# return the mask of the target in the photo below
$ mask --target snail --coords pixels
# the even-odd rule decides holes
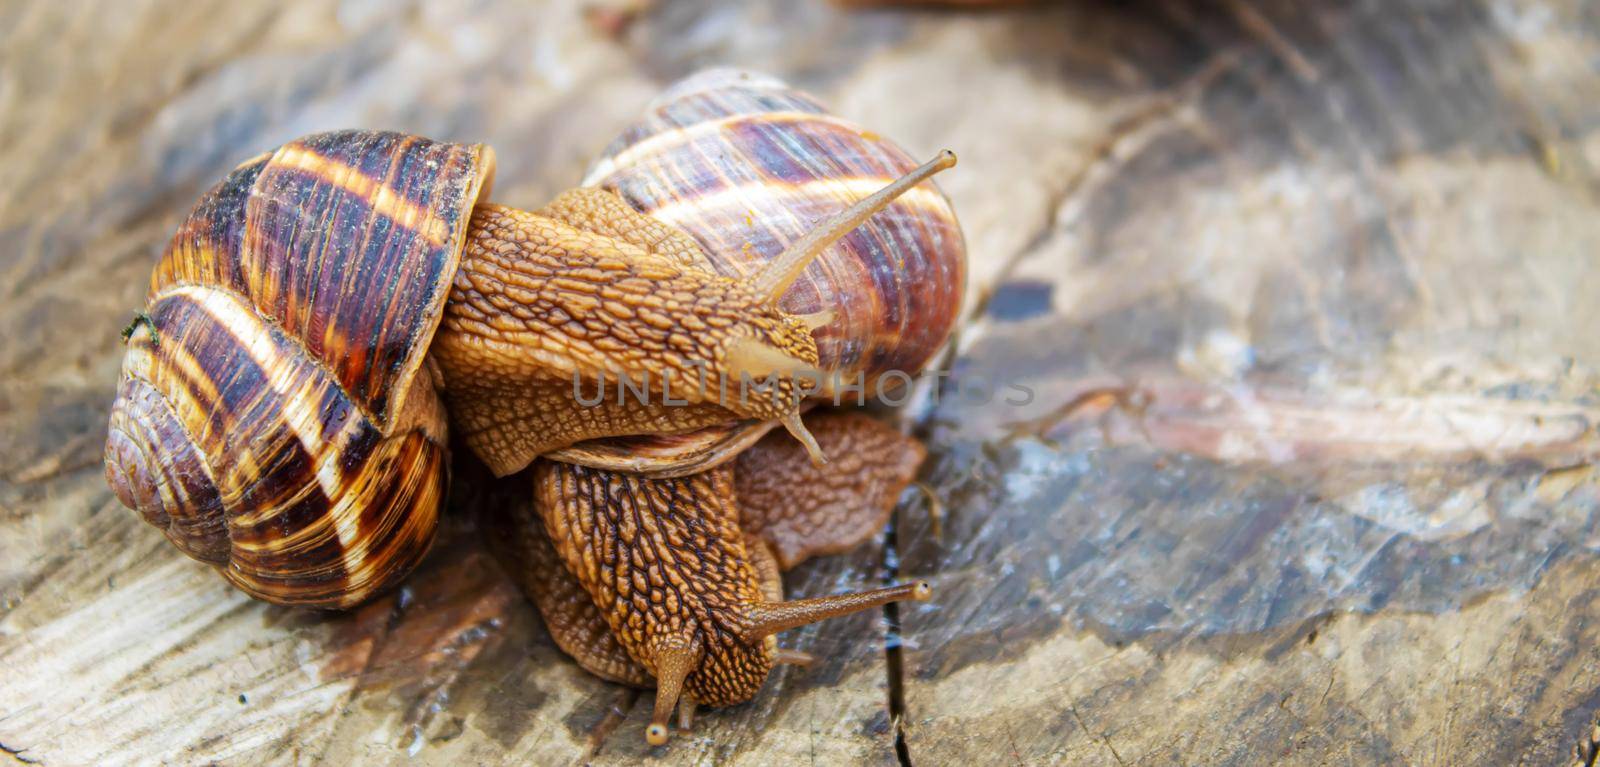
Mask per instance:
[[[949,202],[925,180],[955,163],[948,151],[919,167],[890,142],[826,113],[815,101],[773,79],[717,70],[675,85],[608,150],[586,183],[534,212],[488,203],[495,163],[491,149],[386,132],[348,131],[307,136],[245,162],[204,196],[165,250],[152,278],[147,306],[124,333],[127,348],[106,441],[106,478],[120,500],[250,596],[282,604],[348,608],[395,584],[420,561],[432,540],[447,482],[450,431],[500,477],[528,470],[532,500],[489,522],[489,543],[542,613],[558,645],[596,676],[658,690],[647,740],[666,742],[668,714],[749,700],[774,664],[808,660],[775,644],[777,631],[901,599],[928,599],[927,583],[784,602],[779,572],[810,556],[850,548],[879,529],[924,455],[916,442],[863,414],[812,409],[824,370],[878,390],[891,373],[914,374],[942,347],[955,321],[964,278],[964,245]],[[612,385],[648,389],[674,379],[679,385],[666,397],[590,397]],[[722,396],[753,379],[767,382],[762,397]]]
[[[687,728],[697,705],[723,706],[751,699],[775,663],[809,663],[808,655],[777,647],[774,633],[898,599],[928,599],[931,589],[921,581],[859,594],[782,602],[780,574],[811,556],[850,549],[880,530],[925,455],[919,443],[860,413],[816,410],[804,414],[798,442],[767,430],[773,422],[720,423],[686,434],[591,441],[548,454],[534,463],[535,508],[510,506],[491,526],[491,546],[540,609],[558,645],[592,674],[657,691],[646,740],[664,744],[672,711]],[[921,370],[945,343],[956,321],[965,274],[965,245],[949,202],[931,185],[916,188],[857,229],[851,216],[849,234],[797,280],[784,260],[807,240],[832,239],[832,230],[811,223],[870,194],[899,194],[912,160],[881,137],[827,113],[816,101],[774,79],[713,70],[671,87],[605,151],[584,182],[613,192],[634,208],[691,236],[717,273],[758,281],[778,265],[785,270],[772,297],[789,316],[805,317],[817,347],[814,366],[873,394]]]

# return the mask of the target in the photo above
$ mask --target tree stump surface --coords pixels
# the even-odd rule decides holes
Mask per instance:
[[[813,2],[706,3],[295,4],[155,0],[124,4],[22,2],[0,9],[0,435],[0,763],[431,763],[890,764],[1593,764],[1600,693],[1600,173],[1600,11],[1582,0],[1047,2],[1009,10],[849,9]],[[486,496],[481,470],[459,455],[449,521],[427,563],[399,590],[347,614],[285,609],[247,600],[119,505],[104,484],[99,461],[127,323],[169,234],[200,192],[239,161],[306,132],[361,125],[492,144],[500,157],[495,199],[534,208],[579,179],[586,164],[664,83],[713,64],[779,74],[919,155],[949,146],[962,164],[941,178],[965,224],[972,259],[967,318],[943,387],[904,412],[931,445],[921,476],[945,513],[937,530],[920,495],[909,492],[883,541],[806,565],[786,577],[788,593],[809,596],[917,576],[935,584],[936,601],[791,631],[782,642],[822,658],[813,669],[780,669],[752,703],[706,713],[663,749],[643,744],[649,701],[586,674],[555,648],[534,612],[483,549],[472,513]]]

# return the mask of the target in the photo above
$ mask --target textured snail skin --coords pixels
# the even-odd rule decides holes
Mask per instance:
[[[643,687],[658,686],[657,723],[676,706],[690,713],[695,705],[731,705],[754,697],[775,663],[809,661],[804,655],[777,648],[776,631],[902,599],[927,599],[925,583],[867,592],[783,603],[780,573],[814,556],[849,549],[879,530],[925,455],[921,445],[874,419],[854,412],[807,415],[807,425],[841,466],[814,467],[788,436],[772,433],[729,463],[687,477],[657,478],[541,460],[532,471],[535,504],[505,504],[490,521],[490,546],[539,608],[556,643],[585,668],[606,679]],[[662,742],[664,730],[652,730],[652,742]]]
[[[700,657],[684,688],[697,702],[719,706],[747,700],[773,666],[764,641],[748,644],[743,641],[745,607],[764,601],[759,580],[748,555],[733,500],[731,467],[726,466],[688,477],[660,480],[552,462],[540,462],[535,468],[536,506],[543,511],[546,529],[568,567],[606,615],[610,628],[625,650],[655,677],[661,677],[660,656],[669,648],[690,648]]]
[[[110,418],[105,465],[108,482],[124,505],[137,510],[186,553],[212,565],[247,594],[281,604],[333,607],[351,606],[396,583],[419,562],[431,543],[447,481],[446,427],[443,409],[422,366],[457,264],[472,207],[493,170],[488,150],[390,133],[348,131],[306,137],[242,165],[206,194],[178,230],[153,274],[147,310],[131,328],[118,393]]]
[[[742,510],[741,523],[746,532],[768,543],[784,571],[812,557],[846,551],[883,529],[902,491],[910,484],[927,453],[922,445],[864,414],[841,411],[826,411],[807,416],[807,422],[831,461],[824,471],[807,462],[803,447],[782,433],[769,433],[753,448],[739,453],[735,466],[735,494]]]
[[[728,346],[736,339],[758,339],[766,347],[815,366],[818,354],[808,328],[778,310],[745,283],[699,269],[673,256],[676,243],[651,251],[623,239],[578,228],[625,217],[645,219],[608,193],[585,190],[567,193],[546,216],[493,205],[481,206],[474,218],[462,264],[433,350],[444,377],[452,415],[466,443],[500,476],[523,469],[536,456],[589,438],[629,434],[674,433],[744,418],[774,419],[791,410],[797,398],[792,378],[779,381],[777,397],[727,398],[728,409],[716,403],[717,391],[734,391],[738,381],[721,368]],[[573,394],[575,375],[611,393],[598,404],[579,404]],[[621,379],[649,384],[648,402],[620,400],[616,392]],[[689,404],[667,404],[660,388],[671,377],[675,398]],[[703,388],[697,382],[708,374],[713,383]]]

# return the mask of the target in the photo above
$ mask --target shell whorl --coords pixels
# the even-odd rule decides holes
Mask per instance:
[[[107,441],[105,475],[121,502],[138,511],[188,555],[213,565],[242,591],[274,603],[329,607],[349,607],[394,584],[417,564],[430,546],[447,485],[448,457],[443,407],[423,366],[457,264],[471,209],[493,170],[488,150],[387,133],[345,132],[307,137],[242,165],[208,193],[183,223],[154,273],[148,310],[131,329]]]
[[[243,164],[206,195],[178,230],[151,278],[151,301],[173,286],[198,285],[230,289],[298,341],[378,424],[386,426],[405,405],[400,398],[419,369],[440,318],[463,247],[472,209],[493,178],[493,154],[486,146],[450,144],[392,132],[344,131],[306,136]]]
[[[819,222],[919,165],[893,142],[830,114],[811,97],[769,77],[728,70],[714,70],[691,77],[669,88],[607,149],[583,182],[615,191],[636,208],[687,232],[703,246],[718,273],[736,277],[751,275]],[[779,306],[794,315],[834,309],[835,319],[815,332],[822,368],[871,379],[893,369],[915,375],[946,341],[959,313],[965,278],[965,247],[961,230],[947,199],[930,182],[911,191],[826,251],[785,294]]]
[[[423,419],[412,429],[388,438],[352,403],[334,379],[277,328],[266,322],[234,294],[213,288],[183,287],[164,294],[151,308],[149,326],[133,332],[109,426],[107,478],[124,504],[136,509],[188,555],[216,566],[226,579],[253,596],[277,603],[337,607],[358,603],[414,567],[431,543],[445,486],[446,456],[440,418]],[[428,390],[412,394],[420,400],[436,396]]]

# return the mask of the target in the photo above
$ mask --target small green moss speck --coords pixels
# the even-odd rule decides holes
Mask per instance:
[[[121,337],[124,343],[127,343],[133,334],[142,323],[150,329],[152,342],[152,346],[159,346],[159,337],[152,319],[148,313],[142,311],[137,313],[127,326],[121,332]]]

